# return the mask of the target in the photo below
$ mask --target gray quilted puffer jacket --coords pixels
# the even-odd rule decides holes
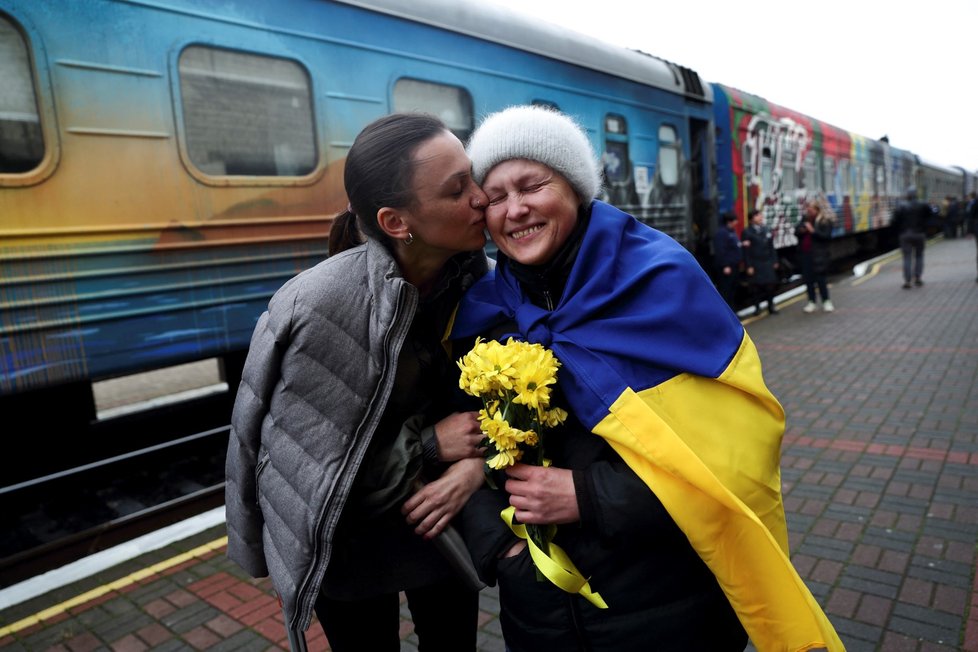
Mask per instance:
[[[256,325],[234,406],[226,467],[226,508],[229,557],[255,577],[269,575],[283,605],[287,628],[293,633],[307,630],[331,553],[331,540],[358,470],[383,413],[395,379],[396,363],[419,301],[416,288],[404,280],[397,264],[384,246],[373,241],[330,258],[288,281],[274,296]],[[488,261],[481,251],[466,258],[462,280],[467,286],[485,271]]]

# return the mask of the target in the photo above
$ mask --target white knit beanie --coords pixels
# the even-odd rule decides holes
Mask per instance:
[[[601,184],[600,169],[585,131],[568,116],[548,108],[527,105],[512,107],[488,116],[471,136],[467,151],[472,161],[474,178],[480,185],[493,167],[502,162],[514,159],[528,159],[548,166],[566,179],[584,203],[589,203],[597,195]]]

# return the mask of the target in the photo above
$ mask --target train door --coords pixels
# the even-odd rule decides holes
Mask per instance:
[[[705,269],[709,269],[710,243],[714,226],[717,222],[715,198],[712,191],[712,172],[713,168],[711,134],[707,120],[690,119],[690,140],[691,144],[689,165],[690,193],[689,205],[691,212],[692,235],[691,244],[695,255]]]
[[[603,179],[609,202],[624,211],[635,215],[638,209],[639,201],[632,169],[628,138],[628,124],[624,116],[616,114],[606,114],[604,122],[604,147],[602,157]]]

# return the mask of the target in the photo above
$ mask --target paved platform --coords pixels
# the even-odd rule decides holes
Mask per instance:
[[[978,535],[978,292],[973,239],[929,242],[923,287],[904,291],[898,256],[872,262],[864,276],[835,279],[830,292],[836,311],[803,314],[804,295],[786,299],[778,316],[744,320],[760,352],[769,386],[785,407],[789,419],[783,450],[783,482],[793,561],[851,651],[926,652],[978,651],[978,581],[975,570]],[[287,650],[280,613],[267,581],[251,581],[224,557],[223,526],[217,525],[174,543],[0,610],[0,648],[7,650]],[[479,649],[502,652],[497,594],[489,588],[482,595]],[[416,650],[411,623],[404,608],[402,650]],[[311,650],[328,649],[320,628],[314,623],[308,634]]]

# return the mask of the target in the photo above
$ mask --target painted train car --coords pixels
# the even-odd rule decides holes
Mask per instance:
[[[975,189],[976,175],[961,168],[948,168],[923,161],[913,153],[892,147],[884,140],[872,140],[719,83],[713,85],[716,138],[717,201],[720,212],[734,212],[744,225],[750,209],[762,210],[774,234],[778,249],[790,249],[798,243],[793,231],[801,217],[804,201],[817,196],[835,213],[836,221],[832,244],[833,258],[841,258],[862,251],[876,251],[879,236],[893,236],[885,229],[891,222],[894,208],[912,186],[919,198],[936,207],[948,195],[960,199]]]
[[[221,358],[233,383],[257,318],[272,293],[291,276],[324,258],[332,215],[347,205],[341,185],[344,157],[355,135],[368,122],[392,111],[419,110],[440,115],[463,141],[484,114],[521,102],[554,106],[580,120],[604,160],[606,198],[685,243],[711,222],[705,218],[712,196],[712,89],[689,69],[637,52],[616,48],[493,8],[447,0],[288,0],[283,2],[184,0],[0,0],[0,235],[0,411],[8,437],[44,419],[71,428],[96,419],[90,382],[209,357]]]

